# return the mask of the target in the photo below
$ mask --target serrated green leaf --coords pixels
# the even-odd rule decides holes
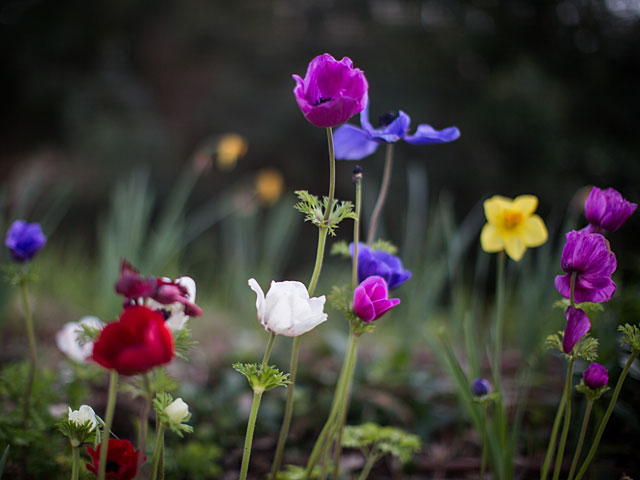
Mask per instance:
[[[246,377],[252,389],[257,393],[263,393],[279,386],[286,387],[290,382],[288,373],[284,373],[274,366],[251,363],[244,364],[239,362],[232,365],[232,368]]]
[[[622,333],[621,346],[628,346],[635,351],[640,350],[640,328],[635,325],[626,324],[618,327],[618,331]]]
[[[340,241],[332,244],[332,247],[330,253],[332,255],[338,255],[351,259],[351,253],[348,245],[346,241]]]

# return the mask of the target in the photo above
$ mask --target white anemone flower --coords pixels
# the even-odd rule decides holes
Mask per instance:
[[[302,335],[327,320],[327,315],[323,310],[326,299],[325,296],[310,298],[307,289],[303,283],[295,281],[272,282],[269,291],[265,294],[255,279],[251,278],[248,282],[249,286],[257,294],[256,306],[258,319],[268,332],[291,337]]]
[[[80,342],[78,336],[82,331],[82,325],[93,327],[99,329],[103,328],[104,324],[96,316],[86,316],[77,322],[67,322],[56,334],[56,342],[59,349],[71,359],[80,363],[85,363],[92,354],[93,348],[93,342]]]
[[[93,431],[96,427],[98,423],[97,417],[94,411],[90,406],[86,405],[82,405],[78,410],[72,410],[71,406],[68,409],[68,420],[74,423],[79,426],[89,422],[90,426],[90,430],[88,431]]]
[[[186,419],[189,414],[189,408],[187,403],[182,400],[182,398],[176,398],[172,403],[165,407],[164,411],[170,420],[178,424],[182,423]]]
[[[146,306],[154,310],[161,311],[166,319],[166,325],[172,332],[176,332],[184,328],[189,318],[185,313],[185,307],[184,303],[176,302],[166,305],[160,303],[148,297],[146,300]],[[186,289],[186,297],[189,302],[195,303],[196,293],[196,284],[193,278],[186,276],[178,278],[175,283]],[[162,279],[171,282],[169,278]]]

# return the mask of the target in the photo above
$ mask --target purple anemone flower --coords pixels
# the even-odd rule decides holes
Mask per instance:
[[[389,299],[387,285],[384,279],[379,276],[371,276],[364,280],[354,291],[353,308],[354,313],[365,322],[370,322],[379,318],[392,308],[400,303],[400,299],[395,298]]]
[[[347,124],[340,127],[334,134],[335,153],[336,159],[347,160],[359,160],[373,154],[381,143],[392,143],[401,140],[414,145],[425,145],[437,143],[444,143],[453,141],[460,137],[460,130],[456,127],[451,127],[441,130],[437,130],[426,124],[419,124],[414,135],[409,135],[410,117],[401,110],[397,113],[388,113],[380,118],[378,129],[374,128],[369,120],[369,106],[368,102],[360,116],[362,128]]]
[[[479,397],[485,396],[489,393],[490,389],[490,383],[486,380],[481,378],[477,378],[472,382],[471,387],[471,391],[474,396]]]
[[[578,342],[590,329],[591,325],[588,317],[582,310],[571,306],[569,306],[566,311],[566,317],[567,321],[562,346],[564,353],[569,355]]]
[[[383,250],[373,250],[362,243],[359,243],[358,250],[358,281],[361,282],[367,278],[373,276],[379,276],[384,279],[389,289],[393,289],[399,286],[408,280],[412,275],[410,271],[403,268],[401,260],[397,257]],[[354,245],[352,241],[349,247],[351,252],[352,258],[354,253]]]
[[[367,101],[368,83],[362,71],[353,67],[352,59],[345,57],[339,61],[335,60],[330,54],[326,53],[314,58],[309,65],[304,79],[297,75],[293,75],[296,85],[293,92],[297,102],[306,119],[315,126],[324,127],[332,127],[342,124],[354,115],[362,111]]]
[[[585,385],[594,390],[601,388],[607,385],[609,379],[607,369],[603,366],[597,363],[591,363],[587,369],[583,373],[583,378]]]
[[[600,303],[610,300],[616,290],[616,286],[611,277],[617,266],[615,254],[611,251],[609,243],[602,235],[588,232],[584,231],[571,231],[566,234],[566,242],[562,254],[561,265],[566,274],[556,276],[554,283],[556,288],[564,298],[570,298],[570,287],[572,273],[576,273],[574,300],[579,303],[586,302]]]
[[[617,190],[610,188],[603,190],[597,187],[593,187],[590,192],[584,204],[586,218],[590,222],[587,228],[589,232],[597,232],[601,229],[611,232],[618,230],[636,209],[638,205],[625,200]]]
[[[22,263],[30,261],[44,246],[47,240],[42,231],[41,226],[37,223],[28,223],[23,220],[17,220],[10,226],[5,239],[5,246],[9,249],[12,256],[15,261]]]

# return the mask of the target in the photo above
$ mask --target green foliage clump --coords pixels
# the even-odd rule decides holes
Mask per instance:
[[[373,423],[367,423],[357,426],[346,426],[343,435],[342,446],[360,449],[366,457],[374,456],[380,458],[387,454],[390,454],[398,458],[404,463],[409,462],[415,453],[421,449],[421,443],[419,437],[394,427],[383,426]]]

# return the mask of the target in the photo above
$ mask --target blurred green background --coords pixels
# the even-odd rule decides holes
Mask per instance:
[[[254,275],[265,289],[271,279],[309,280],[317,233],[293,209],[293,190],[306,189],[317,195],[326,194],[328,173],[325,133],[305,122],[293,98],[293,73],[303,75],[310,60],[320,53],[351,57],[369,80],[372,118],[402,108],[414,123],[460,127],[462,138],[451,144],[423,147],[398,144],[391,193],[382,224],[382,235],[398,245],[406,267],[414,271],[414,278],[399,290],[403,309],[390,316],[365,346],[361,382],[372,390],[354,394],[355,419],[375,419],[419,430],[424,440],[446,442],[452,425],[465,425],[427,345],[430,333],[443,324],[460,335],[471,310],[481,357],[493,300],[493,258],[478,251],[478,235],[484,219],[480,202],[489,195],[536,194],[551,235],[549,243],[508,270],[514,321],[507,325],[508,345],[514,355],[513,372],[526,360],[537,407],[527,420],[538,438],[524,455],[542,450],[538,427],[548,421],[562,378],[548,384],[544,372],[558,372],[540,344],[546,334],[562,327],[562,314],[550,308],[557,296],[552,284],[566,230],[585,223],[580,213],[587,186],[614,187],[631,201],[640,202],[640,143],[636,130],[640,99],[640,3],[634,0],[496,1],[416,0],[333,1],[329,0],[163,1],[119,0],[108,2],[19,0],[0,3],[0,89],[4,93],[0,121],[0,202],[3,232],[15,217],[42,222],[50,243],[39,256],[36,313],[43,342],[64,323],[88,314],[114,319],[121,305],[111,289],[124,255],[146,275],[193,275],[198,282],[198,301],[205,309],[192,371],[182,371],[183,387],[202,411],[236,400],[243,385],[227,367],[234,360],[254,361],[263,341],[246,280]],[[596,332],[601,338],[604,363],[619,371],[614,324],[638,320],[640,313],[640,256],[636,247],[640,228],[637,214],[610,239],[618,260],[618,291]],[[21,314],[13,302],[15,292],[5,285],[0,290],[2,330],[9,343],[0,360],[11,361],[23,354]],[[344,326],[338,318],[316,335],[313,352],[332,373],[344,349]],[[365,226],[382,175],[383,149],[359,163],[364,169]],[[331,373],[306,372],[299,396],[325,405],[334,380]],[[638,434],[638,418],[631,407],[640,397],[636,372],[617,422],[622,438]],[[216,419],[210,436],[228,452],[240,444],[243,418],[225,421]],[[343,259],[329,258],[318,291],[348,280],[349,265]],[[224,162],[220,144],[227,133],[239,134],[245,143],[235,161]],[[337,198],[352,199],[351,162],[339,162]],[[282,398],[265,403],[262,432],[277,431]],[[615,443],[620,467],[639,465],[625,450],[625,442]],[[305,439],[317,424],[302,421],[293,433]],[[283,178],[283,194],[279,198],[277,174],[264,180],[264,168],[276,169]],[[280,365],[286,365],[289,347],[283,342],[274,354]],[[196,393],[205,388],[214,391],[210,404]],[[349,240],[351,226],[342,226],[337,238]],[[301,401],[301,417],[315,408]],[[276,191],[272,199],[263,197],[269,186]]]

